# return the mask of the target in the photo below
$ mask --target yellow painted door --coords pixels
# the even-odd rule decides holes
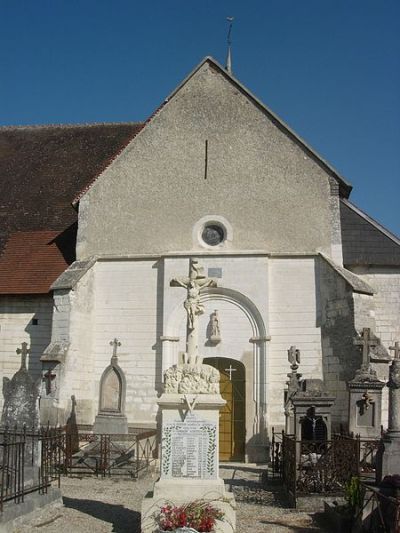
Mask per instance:
[[[233,446],[233,388],[232,383],[227,375],[221,372],[220,373],[220,393],[227,403],[220,412],[219,444],[219,457],[220,461],[230,461],[232,456]]]
[[[245,404],[245,372],[244,365],[238,361],[226,358],[206,358],[204,362],[218,369],[220,373],[220,394],[227,403],[220,412],[219,445],[219,461],[243,461],[245,458],[245,439],[246,435]]]

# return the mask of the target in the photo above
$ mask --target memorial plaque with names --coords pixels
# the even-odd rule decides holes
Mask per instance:
[[[169,478],[212,479],[216,479],[217,475],[217,431],[216,424],[202,419],[193,414],[188,413],[184,421],[179,420],[163,425],[162,444],[162,477]]]

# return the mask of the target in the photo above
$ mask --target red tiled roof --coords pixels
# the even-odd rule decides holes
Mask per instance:
[[[18,232],[11,234],[5,246],[4,251],[0,258],[0,294],[45,294],[49,292],[51,285],[64,270],[68,267],[68,263],[61,252],[56,240],[59,232],[55,231],[34,231],[32,232]]]

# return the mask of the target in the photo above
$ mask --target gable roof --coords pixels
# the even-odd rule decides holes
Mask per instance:
[[[193,70],[162,103],[143,125],[148,125],[152,120],[170,101],[195,75],[206,63],[223,75],[228,80],[232,83],[262,111],[267,114],[270,119],[273,123],[299,146],[320,166],[331,176],[338,182],[340,194],[344,197],[348,197],[352,189],[352,185],[342,176],[325,160],[298,135],[278,116],[255,96],[230,73],[229,73],[212,57],[206,56]],[[93,184],[99,178],[101,173],[99,173],[93,180],[82,189],[73,201],[74,205],[86,194]]]
[[[400,239],[393,234],[349,201],[341,198],[340,207],[342,235],[343,263],[349,266],[363,266],[367,265],[376,266],[400,266]]]
[[[49,293],[52,282],[68,267],[68,263],[56,241],[58,231],[38,231],[34,232],[18,232],[11,235],[0,258],[0,294],[44,294]]]
[[[14,231],[49,230],[63,230],[75,222],[78,216],[71,203],[78,192],[109,164],[110,160],[127,145],[134,135],[144,126],[140,123],[121,124],[66,125],[4,127],[0,127],[0,255],[8,236]]]
[[[297,144],[305,150],[309,156],[334,178],[338,181],[341,194],[347,198],[352,190],[352,185],[342,176],[338,172],[334,167],[323,158],[295,132],[276,114],[260,100],[247,88],[237,79],[223,67],[220,63],[210,56],[206,56],[199,64],[166,99],[166,103],[188,82],[205,63],[208,63],[215,68],[229,80],[245,95],[252,100],[254,104],[267,114],[274,124],[290,137]]]

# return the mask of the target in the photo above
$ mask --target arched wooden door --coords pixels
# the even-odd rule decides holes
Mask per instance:
[[[212,366],[218,369],[220,373],[220,391],[221,395],[227,402],[220,414],[219,443],[219,457],[220,461],[244,461],[245,457],[245,444],[246,428],[245,413],[245,369],[243,364],[236,360],[225,358],[205,358],[204,363]]]

